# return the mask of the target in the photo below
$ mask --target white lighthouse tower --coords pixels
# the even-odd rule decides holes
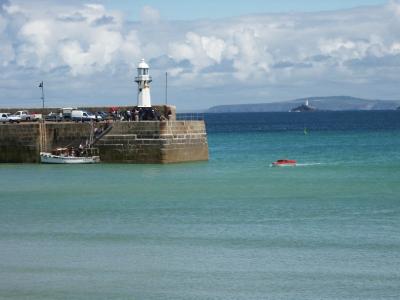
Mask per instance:
[[[152,82],[152,78],[149,74],[149,65],[146,63],[144,59],[142,59],[138,66],[137,71],[138,71],[138,75],[135,79],[135,81],[138,85],[138,101],[137,106],[146,108],[147,107],[151,107],[150,82],[151,83]]]

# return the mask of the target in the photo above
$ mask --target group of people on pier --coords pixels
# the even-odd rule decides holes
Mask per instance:
[[[152,107],[146,108],[137,108],[137,107],[131,110],[119,110],[115,108],[110,109],[110,117],[115,121],[127,121],[129,122],[134,121],[138,122],[139,121],[164,121],[171,120],[172,116],[171,110],[169,110],[164,114],[159,113],[156,109]]]

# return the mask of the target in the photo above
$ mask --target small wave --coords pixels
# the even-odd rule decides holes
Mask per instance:
[[[315,166],[323,165],[323,163],[318,163],[314,162],[316,163],[297,163],[296,166],[299,167]]]
[[[296,166],[280,166],[281,168],[294,167],[303,167],[316,166],[325,165],[322,163],[318,163],[314,162],[316,163],[297,163]],[[272,164],[268,165],[271,167],[276,167]]]

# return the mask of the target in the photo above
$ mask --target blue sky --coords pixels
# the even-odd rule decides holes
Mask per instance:
[[[45,81],[47,102],[52,106],[113,105],[136,104],[137,88],[134,81],[137,63],[144,57],[149,64],[153,78],[152,89],[153,104],[164,103],[165,72],[169,72],[169,99],[180,111],[201,110],[216,105],[227,104],[276,102],[307,97],[345,95],[373,99],[400,100],[400,0],[294,1],[283,0],[269,1],[254,0],[242,1],[160,1],[71,0],[67,1],[41,0],[0,0],[0,106],[40,106],[39,81]]]
[[[138,19],[141,8],[146,5],[151,6],[159,10],[162,16],[168,19],[175,20],[191,20],[201,18],[220,18],[257,13],[305,12],[311,12],[344,9],[366,5],[377,5],[384,4],[386,0],[250,0],[246,1],[242,0],[238,1],[226,0],[208,0],[198,1],[176,0],[101,0],[108,7],[122,10],[126,12],[132,20]]]

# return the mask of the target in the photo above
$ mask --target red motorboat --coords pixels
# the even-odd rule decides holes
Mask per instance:
[[[282,167],[291,166],[295,166],[297,165],[297,161],[295,160],[290,160],[284,159],[282,160],[277,160],[277,161],[272,163],[272,166],[275,167]]]

